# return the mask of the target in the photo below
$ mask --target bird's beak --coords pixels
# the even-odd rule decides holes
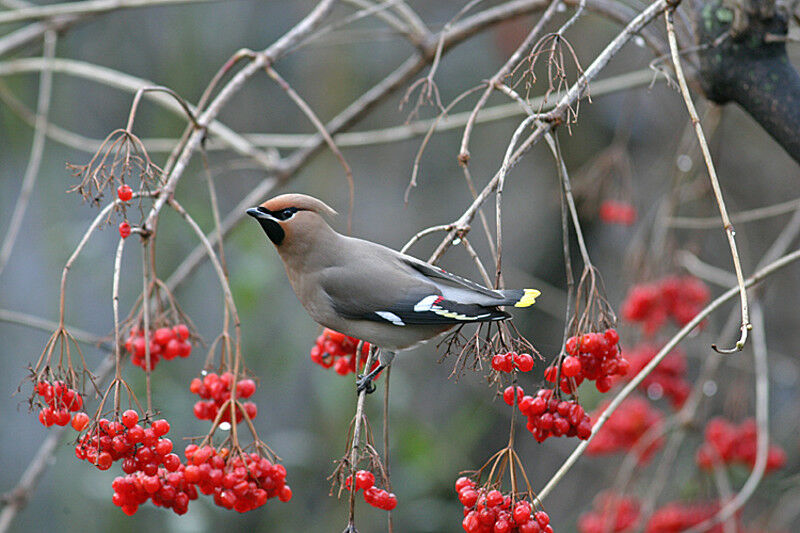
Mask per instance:
[[[251,208],[247,209],[246,213],[254,218],[258,220],[268,219],[269,220],[276,220],[270,214],[263,211],[258,208]]]

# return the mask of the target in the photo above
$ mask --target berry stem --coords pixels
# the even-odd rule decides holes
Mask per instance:
[[[148,282],[151,271],[155,277],[155,272],[148,267],[148,257],[151,247],[146,243],[143,248],[142,259],[142,274],[143,290],[142,301],[143,323],[143,333],[145,344],[145,365],[146,387],[147,416],[151,413],[152,406],[151,385],[151,374],[152,370],[151,359],[150,332],[150,326],[149,322],[150,318],[149,307],[151,288]],[[120,408],[117,404],[116,409]]]
[[[356,477],[356,469],[361,436],[362,422],[364,414],[364,406],[366,395],[366,387],[359,392],[353,430],[353,436],[350,448],[350,474],[354,484]],[[349,530],[355,531],[355,486],[350,490],[349,505],[348,526]],[[371,345],[363,371],[368,372],[371,367],[376,349]],[[363,345],[363,341],[359,341],[356,350],[356,355],[360,354]],[[358,371],[355,375],[358,376]]]
[[[115,256],[112,286],[112,302],[114,326],[114,347],[115,369],[115,381],[121,380],[121,349],[120,351],[121,338],[119,324],[119,286],[121,267],[121,261],[126,240],[120,237]],[[119,391],[118,388],[115,394],[115,410],[119,411]]]

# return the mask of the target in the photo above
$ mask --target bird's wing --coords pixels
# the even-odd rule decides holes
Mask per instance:
[[[435,282],[414,266],[403,260],[404,256],[378,245],[371,245],[368,254],[354,254],[346,265],[328,267],[319,278],[320,288],[325,292],[336,312],[345,318],[390,323],[397,326],[414,325],[441,325],[506,319],[510,315],[493,307],[502,301],[503,295],[499,294],[500,302],[492,297],[492,303],[486,304],[474,301],[491,299],[479,291],[470,291],[479,298],[450,298],[439,288]],[[485,291],[489,290],[474,284]]]
[[[448,272],[441,268],[424,262],[414,257],[398,253],[399,259],[406,264],[427,278],[441,289],[447,290],[441,285],[464,289],[469,293],[474,293],[471,298],[484,305],[503,305],[502,300],[506,299],[502,292],[490,289],[470,280]],[[477,295],[485,296],[482,298]],[[468,295],[466,299],[470,299]]]
[[[413,257],[398,253],[400,260],[412,267],[427,279],[436,285],[446,299],[464,303],[472,303],[487,307],[505,306],[526,307],[532,305],[541,293],[535,289],[511,289],[495,290],[487,288],[477,283],[446,271],[436,266],[425,263]]]

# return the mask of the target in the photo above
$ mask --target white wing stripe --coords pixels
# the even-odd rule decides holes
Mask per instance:
[[[382,318],[390,322],[395,325],[400,326],[405,326],[405,324],[399,316],[391,312],[387,311],[376,311],[375,313]]]
[[[432,307],[434,303],[439,297],[438,295],[434,294],[425,297],[416,304],[413,308],[414,312],[424,312],[431,311]]]

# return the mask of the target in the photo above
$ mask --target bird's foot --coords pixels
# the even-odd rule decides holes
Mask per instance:
[[[356,383],[357,385],[357,394],[359,394],[363,391],[366,391],[367,395],[373,393],[376,389],[375,385],[373,384],[372,379],[369,375],[359,375]]]
[[[359,375],[356,383],[357,385],[357,395],[364,391],[368,394],[372,394],[375,390],[375,386],[372,381],[385,367],[384,365],[379,365],[376,367],[366,375]]]

